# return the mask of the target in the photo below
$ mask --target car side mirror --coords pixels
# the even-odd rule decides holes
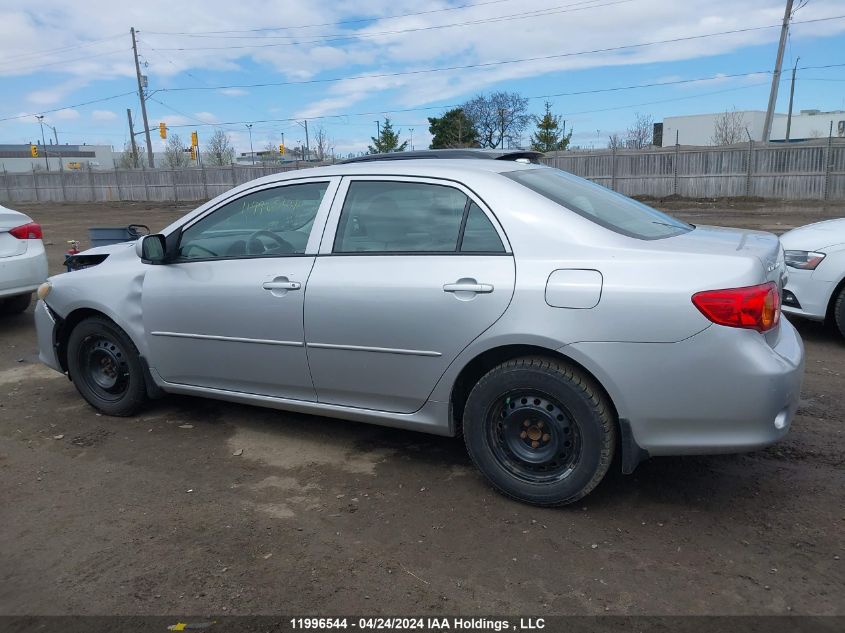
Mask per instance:
[[[153,234],[140,237],[135,246],[136,253],[144,263],[155,264],[162,264],[166,262],[167,248],[166,239],[164,235],[160,234]]]

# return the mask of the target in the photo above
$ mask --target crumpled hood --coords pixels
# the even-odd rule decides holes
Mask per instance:
[[[132,241],[130,242],[125,242],[103,246],[95,247],[80,252],[78,255],[110,255],[125,251],[127,249],[134,249],[136,241]]]

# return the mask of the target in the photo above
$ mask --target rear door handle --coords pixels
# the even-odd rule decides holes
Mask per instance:
[[[262,287],[266,290],[297,290],[301,289],[301,283],[297,282],[287,281],[272,281],[263,283]]]
[[[490,284],[457,282],[458,283],[451,283],[443,285],[443,291],[452,293],[457,292],[488,293],[493,292],[494,286]]]

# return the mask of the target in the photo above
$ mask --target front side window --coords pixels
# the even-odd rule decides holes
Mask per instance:
[[[537,168],[508,172],[503,175],[554,202],[604,227],[627,236],[642,239],[659,239],[673,236],[692,231],[692,226],[634,200],[588,181],[554,168]]]
[[[180,239],[179,260],[276,256],[282,256],[304,253],[314,220],[328,186],[327,182],[290,185],[263,190],[245,195],[222,206],[184,231]]]
[[[463,217],[469,200],[465,194],[452,187],[432,184],[386,181],[355,181],[350,184],[340,217],[334,247],[334,253],[380,252],[390,253],[409,252],[457,252]]]

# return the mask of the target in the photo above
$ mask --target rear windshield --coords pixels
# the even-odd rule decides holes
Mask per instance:
[[[606,228],[630,237],[649,240],[669,237],[690,231],[694,227],[639,202],[583,179],[554,168],[540,168],[508,172],[502,174],[554,202],[559,204]]]

